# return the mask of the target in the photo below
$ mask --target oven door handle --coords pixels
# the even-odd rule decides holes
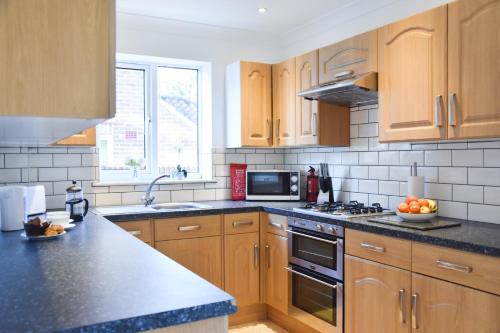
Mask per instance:
[[[312,277],[297,271],[296,271],[289,267],[284,267],[286,270],[294,274],[298,275],[316,282],[331,288],[333,289],[337,289],[337,285],[334,285],[323,281]]]
[[[337,241],[333,241],[326,239],[321,238],[302,233],[297,232],[288,228],[285,230],[288,234],[289,233],[300,236],[315,240],[320,241],[331,244],[336,245],[337,243]]]

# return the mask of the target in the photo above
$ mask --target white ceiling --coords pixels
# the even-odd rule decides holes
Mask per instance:
[[[199,23],[217,26],[275,34],[282,34],[309,24],[319,18],[331,15],[331,14],[355,3],[364,2],[361,0],[117,0],[117,12],[157,17],[187,22]],[[260,13],[256,10],[260,7],[268,7],[268,12]],[[387,1],[378,1],[382,3]]]

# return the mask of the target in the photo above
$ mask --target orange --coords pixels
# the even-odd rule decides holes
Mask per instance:
[[[412,213],[416,214],[420,213],[420,207],[417,203],[417,205],[414,205],[410,206],[410,213]]]
[[[409,205],[406,203],[405,202],[401,203],[398,207],[398,210],[403,213],[409,213]]]
[[[406,198],[405,202],[408,204],[409,204],[413,201],[418,201],[418,197],[412,195],[408,195]]]
[[[420,199],[419,198],[418,203],[421,207],[429,207],[429,201],[426,199]]]

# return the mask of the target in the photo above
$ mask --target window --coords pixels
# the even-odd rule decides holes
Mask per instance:
[[[211,120],[210,65],[206,63],[180,60],[120,55],[118,59],[116,71],[116,117],[98,126],[98,138],[100,173],[100,181],[119,181],[150,180],[160,175],[174,173],[178,165],[188,172],[188,179],[205,179],[211,177]]]

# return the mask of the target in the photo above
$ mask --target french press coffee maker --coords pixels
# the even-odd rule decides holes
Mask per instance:
[[[70,219],[72,219],[76,222],[82,221],[84,216],[87,214],[89,204],[87,199],[83,198],[83,189],[75,184],[78,182],[72,180],[72,185],[66,189],[66,211],[70,213]]]

